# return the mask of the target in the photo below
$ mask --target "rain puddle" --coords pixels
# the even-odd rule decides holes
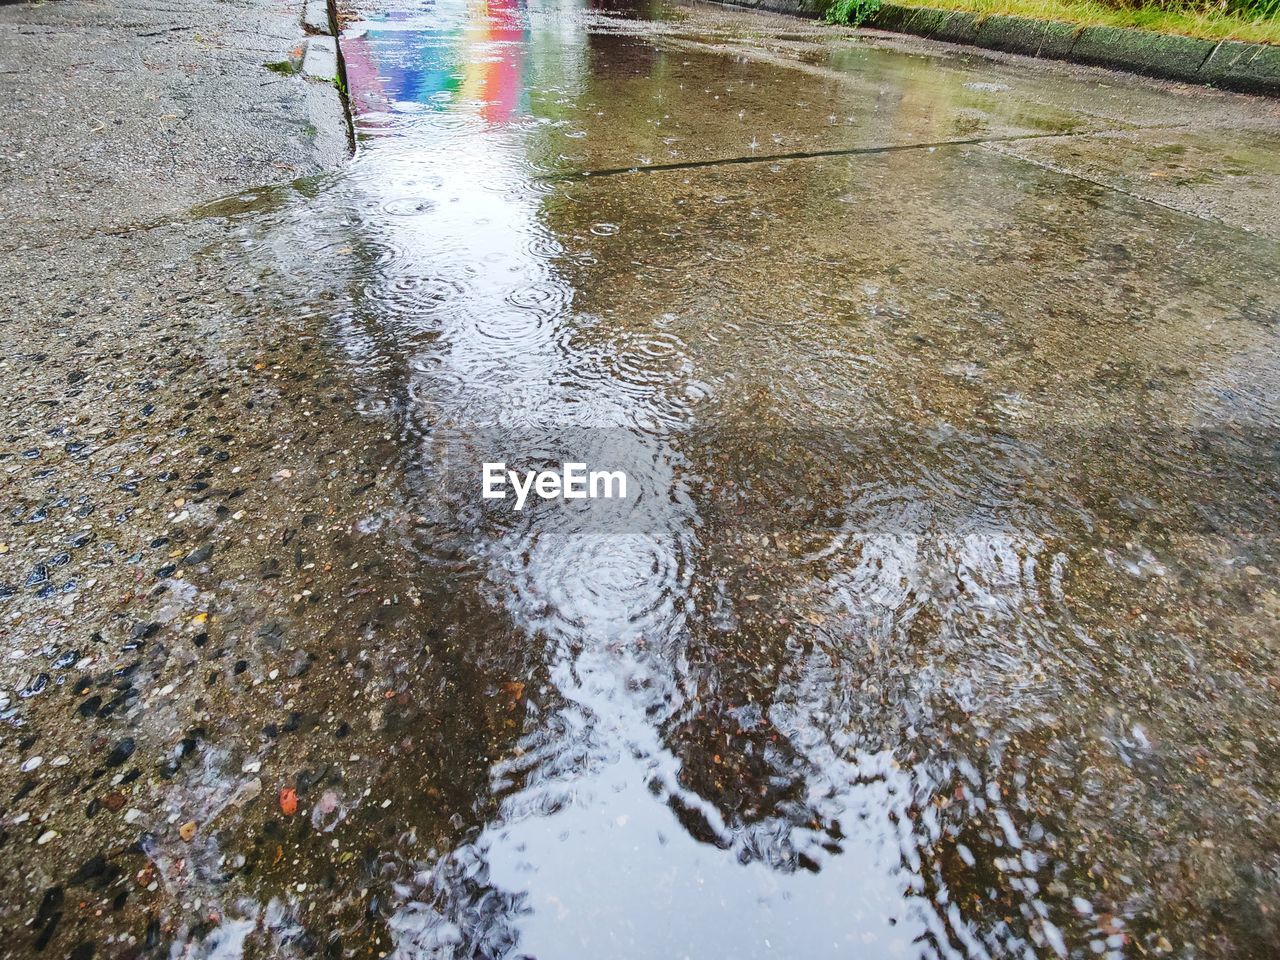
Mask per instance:
[[[1124,126],[1105,93],[820,36],[803,23],[770,45],[755,35],[776,22],[684,6],[637,13],[546,4],[440,2],[350,9],[343,45],[360,149],[348,172],[283,205],[227,207],[228,258],[264,280],[250,295],[289,324],[318,324],[366,422],[390,441],[383,469],[404,511],[397,521],[366,517],[360,531],[413,557],[397,574],[420,592],[432,636],[416,654],[373,648],[378,668],[405,678],[406,720],[347,738],[337,752],[373,756],[408,737],[442,735],[394,760],[387,802],[347,821],[340,790],[303,796],[319,841],[260,883],[330,871],[335,931],[397,957],[898,957],[1260,955],[1277,930],[1276,553],[1276,246],[982,148],[978,143]],[[619,502],[483,501],[481,463],[544,468],[572,460],[628,472],[633,494]],[[240,943],[265,907],[251,906],[217,935]],[[359,855],[326,861],[328,836]]]

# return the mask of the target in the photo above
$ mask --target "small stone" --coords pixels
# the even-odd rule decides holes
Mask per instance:
[[[213,545],[207,544],[194,550],[185,557],[181,563],[185,566],[193,566],[208,560],[213,551]]]
[[[245,782],[239,789],[230,802],[233,805],[239,807],[260,796],[262,791],[262,783],[261,779],[256,777]]]
[[[37,755],[27,759],[20,767],[22,772],[30,772],[38,768],[43,762],[44,757]]]
[[[37,842],[38,845],[45,845],[60,835],[54,830],[47,830],[38,837]]]
[[[123,819],[127,823],[131,824],[137,822],[142,816],[142,812],[136,808],[130,808],[124,815]]]
[[[112,812],[117,812],[123,808],[125,802],[125,798],[123,794],[119,792],[113,792],[105,795],[102,799],[102,803],[106,808]]]
[[[184,842],[190,842],[194,837],[197,831],[197,822],[194,820],[190,820],[179,827],[179,835]]]
[[[113,749],[106,759],[106,766],[111,767],[120,766],[130,758],[137,747],[133,738],[126,737],[119,742]]]

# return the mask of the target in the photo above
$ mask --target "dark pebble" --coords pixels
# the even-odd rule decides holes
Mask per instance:
[[[213,546],[210,544],[206,544],[194,550],[185,557],[181,563],[185,566],[191,566],[199,564],[209,559],[213,551]]]
[[[47,889],[38,908],[34,922],[35,926],[41,926],[54,917],[64,902],[64,893],[61,885]]]
[[[52,939],[56,931],[57,926],[62,916],[62,912],[58,911],[53,914],[36,938],[33,944],[34,950],[38,952],[43,951]]]
[[[107,758],[106,763],[108,767],[116,767],[121,765],[129,759],[135,751],[136,747],[135,741],[131,738],[127,737],[119,742],[113,749]]]
[[[70,884],[84,884],[105,874],[108,864],[105,855],[98,854],[81,864],[69,880]]]
[[[29,698],[37,695],[46,689],[51,678],[48,673],[41,673],[36,677],[25,687],[19,691],[19,696],[23,698]]]

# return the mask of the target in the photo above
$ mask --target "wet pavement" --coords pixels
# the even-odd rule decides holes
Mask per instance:
[[[341,102],[334,90],[287,76],[303,53],[302,0],[244,0],[227,10],[196,0],[168,0],[162,3],[63,1],[0,4],[0,91],[8,108],[0,113],[0,207],[5,216],[0,253],[46,248],[73,238],[144,231],[172,220],[185,221],[191,205],[256,185],[287,181],[340,167],[348,156],[348,137]]]
[[[3,468],[0,863],[6,955],[270,957],[1270,957],[1280,936],[1280,633],[1277,505],[1280,113],[1274,103],[712,7],[400,4],[346,8],[343,45],[360,150],[344,171],[239,192],[135,235],[85,237],[5,261]],[[576,460],[625,469],[634,487],[625,502],[501,504],[480,499],[481,461],[530,467]]]

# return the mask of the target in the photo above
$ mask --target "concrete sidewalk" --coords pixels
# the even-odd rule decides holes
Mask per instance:
[[[8,108],[0,116],[0,208],[6,212],[0,250],[47,246],[67,238],[130,229],[181,216],[192,206],[248,187],[288,181],[338,166],[348,154],[347,129],[337,88],[288,72],[301,61],[305,42],[301,0],[243,0],[231,5],[179,0],[159,6],[71,0],[57,3],[24,3],[0,7],[0,30],[4,35],[0,90]]]
[[[285,203],[310,186],[305,178],[338,169],[349,156],[348,130],[337,86],[301,72],[307,40],[299,0],[239,0],[229,3],[69,0],[0,6],[0,212],[0,281],[6,293],[0,315],[0,498],[7,516],[0,542],[0,785],[0,957],[152,956],[183,936],[170,922],[209,922],[224,879],[208,823],[250,836],[240,817],[248,796],[192,801],[163,766],[206,732],[218,739],[223,720],[254,749],[260,726],[245,719],[243,694],[217,678],[252,654],[256,625],[223,640],[222,619],[250,620],[288,605],[258,573],[266,542],[301,544],[295,510],[322,511],[310,493],[268,479],[285,465],[297,471],[289,439],[305,436],[307,449],[348,449],[363,457],[362,425],[354,411],[323,428],[291,387],[337,379],[290,318],[256,304],[259,261],[226,265],[217,256],[227,223],[201,206],[230,195],[231,204]],[[180,633],[197,608],[173,619],[175,596],[195,600],[188,587],[153,575],[179,540],[200,584],[203,633]],[[149,846],[173,804],[200,810],[201,835],[173,861]],[[180,704],[160,691],[166,687],[200,691]],[[205,654],[214,668],[189,682]],[[174,636],[146,637],[165,621]],[[209,570],[214,530],[224,531]],[[252,574],[252,592],[233,587]]]

